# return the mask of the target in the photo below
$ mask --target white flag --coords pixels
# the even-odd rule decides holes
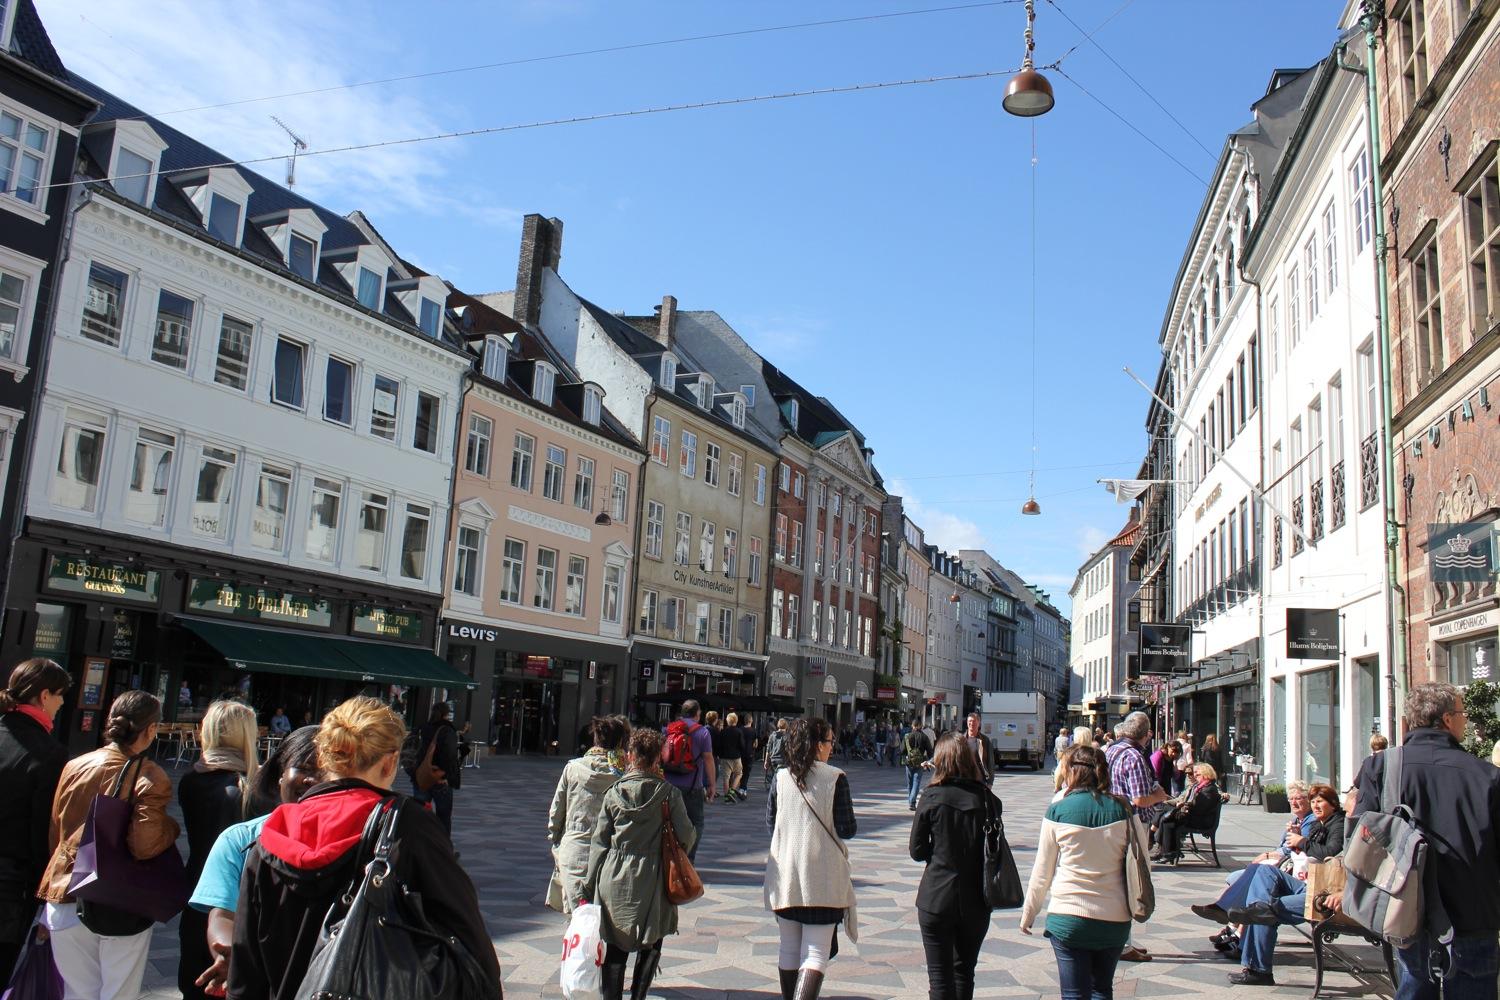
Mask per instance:
[[[1115,495],[1118,503],[1125,504],[1134,502],[1153,485],[1161,480],[1101,479],[1097,481],[1102,483],[1108,491]]]

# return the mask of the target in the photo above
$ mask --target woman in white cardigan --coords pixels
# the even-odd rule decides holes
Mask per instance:
[[[1050,895],[1045,927],[1056,954],[1062,1000],[1112,1000],[1112,978],[1132,925],[1124,866],[1132,824],[1139,824],[1128,804],[1109,794],[1109,772],[1103,752],[1091,746],[1074,746],[1066,758],[1065,795],[1050,806],[1044,818],[1035,861],[1021,915],[1020,928],[1028,936],[1044,900]],[[1135,831],[1145,841],[1144,829]]]
[[[767,908],[776,913],[780,936],[778,968],[783,1000],[817,1000],[828,963],[836,952],[835,932],[842,922],[851,941],[857,941],[854,891],[845,840],[855,835],[857,828],[847,776],[827,762],[835,744],[832,729],[826,721],[817,718],[793,720],[787,733],[786,766],[778,770],[767,804],[767,824],[772,833],[763,894]]]

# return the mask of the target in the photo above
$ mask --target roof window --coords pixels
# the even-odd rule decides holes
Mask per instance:
[[[552,406],[556,374],[556,370],[548,363],[544,361],[537,361],[534,367],[532,391],[532,397],[539,403],[546,406]]]
[[[603,389],[590,383],[584,386],[582,417],[584,422],[593,426],[597,426],[601,423],[602,411]]]
[[[485,377],[501,383],[506,382],[508,362],[508,344],[502,337],[495,335],[488,335],[485,339],[482,361],[482,371]]]

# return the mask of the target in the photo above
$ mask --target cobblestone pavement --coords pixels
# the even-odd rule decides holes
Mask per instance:
[[[455,806],[455,838],[499,951],[508,1000],[560,997],[557,955],[564,919],[541,904],[552,866],[544,834],[546,811],[563,761],[544,758],[491,757],[466,774]],[[681,933],[668,940],[654,994],[666,1000],[767,1000],[780,996],[775,977],[777,937],[774,921],[763,908],[761,890],[767,844],[760,768],[755,769],[749,803],[710,804],[698,864],[708,889],[705,897],[681,910]],[[906,854],[909,823],[903,771],[856,762],[848,769],[861,829],[850,845],[860,909],[860,943],[843,941],[822,994],[830,1000],[918,1000],[927,996],[925,969],[913,903],[922,868]],[[1220,832],[1222,871],[1188,861],[1178,868],[1156,870],[1157,914],[1135,936],[1156,958],[1148,964],[1122,964],[1114,985],[1117,997],[1208,996],[1229,989],[1225,976],[1237,968],[1214,953],[1206,938],[1217,928],[1191,914],[1189,904],[1213,899],[1226,873],[1276,840],[1285,819],[1236,805],[1226,807]],[[1057,997],[1055,961],[1047,938],[1020,935],[1015,912],[996,913],[982,953],[976,998]],[[1037,831],[1051,792],[1050,775],[1003,771],[994,788],[1005,803],[1006,830],[1025,879],[1031,864]],[[1312,947],[1301,933],[1287,927],[1280,936],[1275,989],[1238,988],[1238,992],[1269,997],[1312,997]],[[157,927],[146,984],[152,1000],[176,997],[177,938],[175,925]],[[1334,962],[1324,979],[1324,997],[1392,995],[1385,977]],[[1342,954],[1366,971],[1381,968],[1377,951],[1363,946],[1341,946]]]

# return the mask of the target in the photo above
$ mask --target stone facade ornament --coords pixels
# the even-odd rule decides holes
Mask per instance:
[[[1451,489],[1446,493],[1440,490],[1436,495],[1434,507],[1434,522],[1451,524],[1473,521],[1482,513],[1496,506],[1496,495],[1481,493],[1474,475],[1462,475],[1456,466],[1451,474]]]

